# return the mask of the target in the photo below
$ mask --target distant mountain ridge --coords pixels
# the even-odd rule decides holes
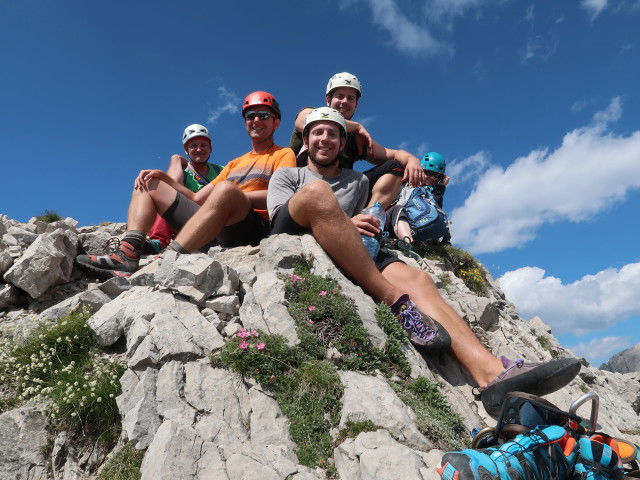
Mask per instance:
[[[611,357],[608,362],[603,363],[600,367],[600,369],[612,372],[624,373],[640,372],[640,343],[632,347],[616,354]]]

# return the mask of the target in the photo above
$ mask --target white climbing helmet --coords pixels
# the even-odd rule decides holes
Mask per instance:
[[[356,76],[347,72],[343,72],[333,75],[329,80],[326,90],[326,94],[330,95],[331,91],[339,87],[346,87],[353,88],[357,93],[357,98],[359,99],[362,93],[362,88],[360,82]]]
[[[329,121],[338,124],[342,131],[340,136],[346,137],[347,128],[344,117],[335,109],[328,107],[321,107],[312,110],[305,119],[305,124],[303,132],[303,136],[307,135],[311,124],[318,121]]]
[[[209,134],[208,130],[205,126],[198,124],[193,124],[186,127],[183,134],[182,140],[185,147],[189,141],[193,138],[198,137],[204,137],[208,139],[211,144],[211,138]]]

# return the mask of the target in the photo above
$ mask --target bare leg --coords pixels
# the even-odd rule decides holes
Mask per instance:
[[[416,304],[420,310],[437,320],[447,330],[451,337],[451,350],[460,363],[467,369],[479,386],[485,385],[491,381],[504,370],[501,360],[491,354],[477,338],[463,319],[443,300],[430,276],[425,272],[413,268],[401,262],[391,264],[384,269],[382,274],[390,283],[401,286]]]
[[[135,190],[133,191],[128,213],[128,230],[137,230],[146,233],[150,230],[154,223],[156,218],[156,214],[162,214],[174,202],[176,195],[176,191],[167,184],[154,178],[149,184],[147,191]]]
[[[184,226],[174,240],[188,251],[192,252],[213,240],[225,226],[232,225],[241,221],[247,216],[252,206],[247,196],[232,182],[224,181],[217,184],[202,206]]]
[[[369,256],[354,225],[340,207],[328,184],[320,179],[308,184],[292,196],[288,203],[289,212],[294,221],[304,228],[309,228],[316,240],[338,266],[357,284],[373,297],[390,305],[398,299],[404,292],[384,279]]]
[[[366,206],[371,206],[377,202],[381,203],[384,209],[388,208],[390,205],[396,198],[402,186],[402,177],[397,176],[390,174],[385,174],[380,177],[373,187],[369,204]]]

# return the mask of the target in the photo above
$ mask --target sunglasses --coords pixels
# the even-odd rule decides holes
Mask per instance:
[[[443,177],[443,175],[441,173],[435,172],[428,170],[423,170],[426,176],[434,177],[438,179],[444,178]]]
[[[273,116],[273,113],[269,111],[248,111],[245,115],[245,119],[252,120],[253,120],[257,117],[261,120],[267,120]]]

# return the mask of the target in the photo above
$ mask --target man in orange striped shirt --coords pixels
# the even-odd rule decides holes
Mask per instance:
[[[142,170],[136,179],[128,214],[128,229],[125,233],[116,252],[109,255],[81,255],[76,258],[76,265],[100,277],[129,276],[138,269],[142,245],[158,213],[179,233],[166,249],[188,253],[217,244],[227,247],[258,244],[268,233],[268,215],[266,209],[267,187],[272,174],[279,168],[285,166],[293,167],[297,164],[291,149],[275,145],[273,136],[280,123],[281,116],[278,104],[274,97],[267,92],[257,91],[247,96],[243,104],[242,111],[246,129],[252,144],[252,150],[244,155],[229,162],[212,182],[197,192],[192,192],[160,170]]]

